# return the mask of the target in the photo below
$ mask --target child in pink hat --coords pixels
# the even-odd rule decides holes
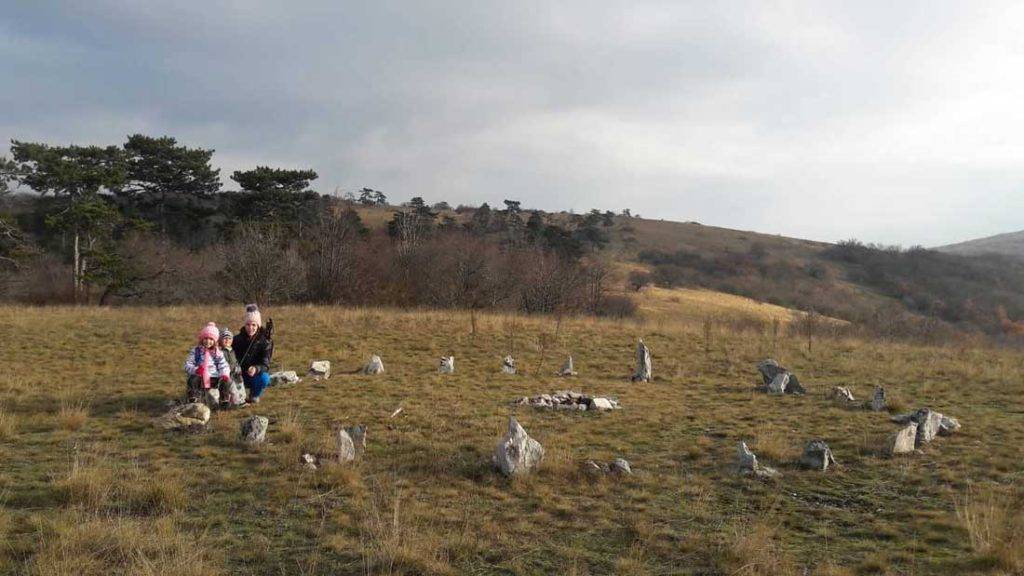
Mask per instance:
[[[187,375],[187,398],[189,402],[196,402],[202,400],[204,392],[212,387],[211,382],[230,382],[230,368],[224,355],[218,346],[219,332],[214,322],[209,322],[197,335],[197,345],[190,353],[186,359],[184,367]]]

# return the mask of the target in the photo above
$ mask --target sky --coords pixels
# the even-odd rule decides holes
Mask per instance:
[[[121,144],[128,134],[169,135],[190,146],[211,148],[227,188],[231,171],[262,165],[314,169],[320,176],[313,187],[324,194],[375,188],[397,203],[418,195],[430,202],[500,205],[506,197],[543,210],[629,210],[648,218],[685,221],[826,241],[854,238],[888,244],[935,246],[1024,228],[1024,33],[1024,4],[1014,2],[878,1],[513,1],[344,1],[178,0],[174,2],[6,0],[0,20],[0,139],[85,144]]]

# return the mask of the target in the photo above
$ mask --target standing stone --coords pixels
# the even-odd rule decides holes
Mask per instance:
[[[504,438],[496,445],[493,461],[498,470],[505,476],[513,476],[528,473],[539,465],[544,455],[544,450],[540,443],[528,436],[526,432],[514,417],[510,417],[508,430]]]
[[[785,369],[780,366],[778,362],[773,359],[765,359],[758,364],[757,368],[761,375],[763,380],[763,384],[766,388],[771,383],[780,372],[785,372]]]
[[[740,442],[737,449],[738,465],[739,472],[745,474],[752,474],[761,477],[773,477],[778,475],[777,471],[769,467],[759,464],[756,457],[748,448],[745,442]]]
[[[507,355],[502,362],[502,372],[508,374],[516,374],[516,361],[511,355]]]
[[[356,448],[351,436],[346,429],[342,428],[337,430],[335,436],[337,461],[340,463],[345,463],[353,461],[356,456]]]
[[[870,410],[878,412],[886,410],[886,394],[884,388],[877,386],[874,391],[872,399],[870,403]]]
[[[233,379],[232,380],[229,385],[226,400],[230,406],[237,407],[245,404],[247,399],[247,392],[242,381]]]
[[[308,372],[308,376],[321,377],[327,380],[330,376],[331,372],[331,366],[329,361],[324,360],[320,361],[312,361]]]
[[[821,440],[812,440],[806,446],[799,463],[805,467],[817,470],[826,471],[830,464],[836,463],[832,452],[826,443]]]
[[[260,444],[264,442],[269,422],[268,418],[254,415],[247,418],[242,421],[240,427],[240,435],[243,441],[252,445]]]
[[[642,339],[639,339],[636,354],[636,370],[632,378],[632,382],[650,382],[652,375],[652,366],[650,350],[644,343]]]
[[[574,370],[573,357],[570,355],[562,366],[557,375],[561,377],[567,377],[576,376],[577,372]]]
[[[768,385],[767,392],[774,395],[780,395],[785,393],[790,380],[790,374],[787,372],[779,372]]]
[[[891,435],[886,442],[885,453],[889,455],[893,455],[910,453],[914,451],[918,426],[916,422],[910,421],[905,423],[902,427]]]
[[[915,447],[920,447],[924,444],[931,442],[939,432],[942,415],[927,408],[922,408],[915,413],[913,419],[918,425],[915,443]]]
[[[832,395],[834,400],[845,403],[850,403],[855,402],[855,398],[849,388],[843,387],[834,387],[832,390]]]
[[[801,395],[806,394],[806,390],[802,386],[799,381],[796,375],[789,372],[787,372],[789,377],[788,382],[784,391],[789,394]]]
[[[384,373],[384,366],[379,355],[372,355],[368,363],[364,367],[362,371],[363,375],[375,375]]]
[[[444,374],[452,374],[455,372],[454,363],[454,356],[445,356],[441,357],[439,367],[439,373]]]
[[[308,453],[304,453],[300,458],[300,463],[305,469],[314,471],[318,469],[317,462],[317,458],[313,455]]]
[[[360,455],[365,451],[367,435],[367,430],[365,426],[361,425],[357,425],[345,428],[345,432],[349,435],[355,449],[356,455]]]

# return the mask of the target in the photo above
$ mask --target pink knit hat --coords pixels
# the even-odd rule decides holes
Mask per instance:
[[[244,323],[248,323],[250,321],[254,321],[258,326],[262,326],[262,319],[261,314],[256,304],[248,304],[246,307],[246,311],[244,319]]]
[[[216,341],[218,340],[219,336],[219,332],[217,327],[214,322],[209,322],[197,335],[197,340],[201,340],[204,338],[211,338]]]

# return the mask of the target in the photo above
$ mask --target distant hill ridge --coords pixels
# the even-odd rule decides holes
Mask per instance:
[[[952,254],[967,256],[986,254],[996,254],[1024,259],[1024,230],[1015,232],[1005,233],[983,238],[937,247],[935,250]]]

